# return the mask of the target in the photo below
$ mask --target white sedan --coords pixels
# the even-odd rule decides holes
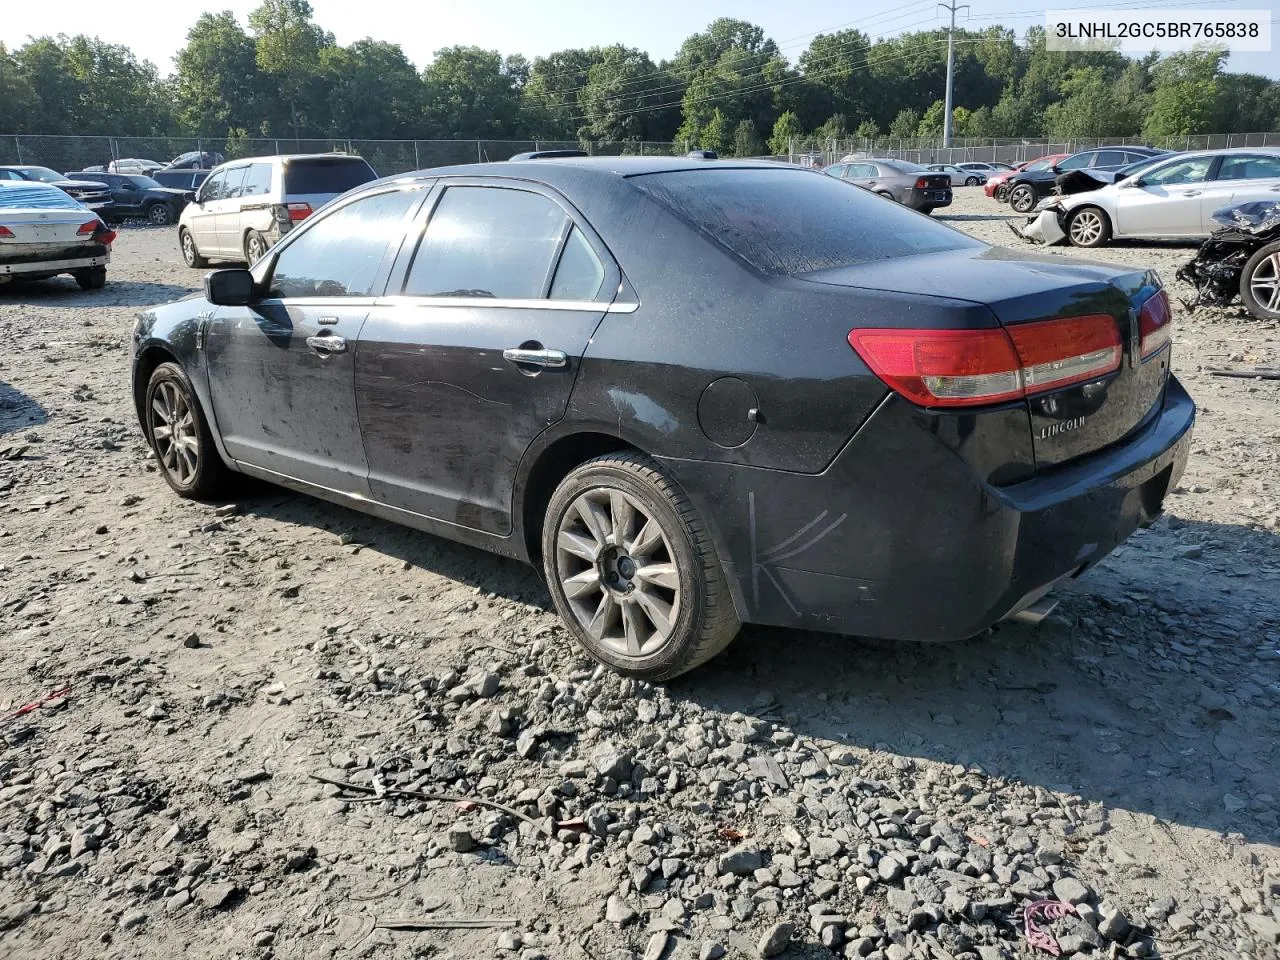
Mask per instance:
[[[0,184],[0,286],[20,280],[38,280],[69,273],[83,290],[101,289],[106,283],[106,266],[110,259],[110,247],[116,235],[99,216],[57,188],[40,182],[19,181]]]
[[[1066,242],[1082,247],[1099,247],[1114,238],[1203,238],[1219,226],[1211,217],[1215,211],[1248,201],[1280,199],[1280,150],[1261,148],[1235,148],[1173,155],[1132,175],[1095,190],[1047,198],[1040,202],[1026,226],[1013,228],[1023,238],[1047,244]]]
[[[952,164],[937,163],[928,165],[930,171],[947,173],[951,176],[953,185],[961,185],[972,186],[984,184],[987,179],[987,174],[978,170],[968,169]]]

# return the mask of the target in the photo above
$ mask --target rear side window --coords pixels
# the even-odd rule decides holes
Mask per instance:
[[[487,187],[457,186],[446,189],[430,219],[407,276],[404,293],[410,296],[490,297],[502,299],[543,299],[554,259],[569,222],[564,210],[544,196],[521,190]]]
[[[366,297],[374,294],[373,285],[390,243],[401,240],[405,215],[423,198],[420,190],[398,190],[360,198],[310,225],[280,252],[273,268],[271,296],[286,298],[311,297]]]
[[[554,300],[575,300],[584,301],[595,300],[605,279],[605,268],[588,242],[575,226],[568,237],[558,265],[549,296]]]
[[[838,178],[843,177],[848,168],[847,165],[838,164],[827,167],[824,171],[827,175]]]
[[[1086,168],[1092,164],[1096,154],[1090,153],[1073,155],[1063,160],[1057,165],[1059,170],[1064,171],[1080,169]]]
[[[265,195],[270,193],[272,168],[271,164],[265,163],[255,163],[249,165],[242,191],[242,196],[248,197]]]
[[[710,169],[631,177],[633,185],[685,219],[758,270],[768,275],[799,275],[829,268],[925,253],[985,246],[957,231],[870,194],[826,178],[783,169]]]
[[[1100,151],[1096,156],[1094,166],[1099,167],[1120,166],[1129,162],[1137,156],[1120,151]]]
[[[284,165],[284,191],[286,195],[329,194],[339,194],[360,185],[376,179],[376,175],[367,162],[358,158],[332,160],[328,159],[292,160]]]
[[[1239,156],[1227,157],[1223,159],[1217,178],[1221,180],[1236,179],[1261,179],[1280,178],[1280,157],[1261,155],[1257,156]]]

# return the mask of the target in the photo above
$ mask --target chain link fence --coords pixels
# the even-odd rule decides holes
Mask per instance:
[[[683,146],[669,142],[622,141],[615,142],[520,140],[371,140],[339,138],[294,139],[288,138],[221,138],[73,136],[0,134],[0,165],[23,164],[46,166],[65,173],[108,164],[118,159],[137,158],[165,163],[183,154],[199,151],[223,156],[226,160],[280,154],[345,152],[362,155],[381,176],[446,165],[505,160],[520,152],[544,149],[582,149],[595,156],[683,154]]]
[[[1159,138],[1152,140],[1137,137],[1056,139],[1046,138],[953,138],[952,147],[943,147],[942,138],[886,138],[868,139],[850,138],[838,140],[796,139],[791,142],[790,160],[799,163],[809,162],[834,163],[846,156],[898,158],[924,164],[997,161],[1016,163],[1051,154],[1068,154],[1103,146],[1146,146],[1179,151],[1253,147],[1280,147],[1280,132],[1195,135]]]

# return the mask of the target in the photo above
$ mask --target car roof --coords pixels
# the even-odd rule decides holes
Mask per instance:
[[[721,169],[782,169],[805,173],[812,172],[798,166],[753,160],[710,160],[679,157],[572,157],[497,161],[486,163],[459,164],[390,175],[357,188],[408,180],[446,176],[469,177],[507,177],[551,184],[577,182],[585,179],[618,181],[631,177],[659,173]]]
[[[220,167],[229,167],[241,164],[257,162],[308,160],[320,159],[325,160],[365,160],[362,156],[356,154],[336,153],[301,153],[299,154],[284,154],[237,158],[218,165]]]

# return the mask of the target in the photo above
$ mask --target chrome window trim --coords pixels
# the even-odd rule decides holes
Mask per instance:
[[[390,295],[377,298],[378,306],[429,307],[475,307],[573,312],[600,312],[620,314],[634,313],[640,305],[634,302],[623,302],[605,303],[598,301],[578,301],[541,299],[469,297],[444,297]]]

